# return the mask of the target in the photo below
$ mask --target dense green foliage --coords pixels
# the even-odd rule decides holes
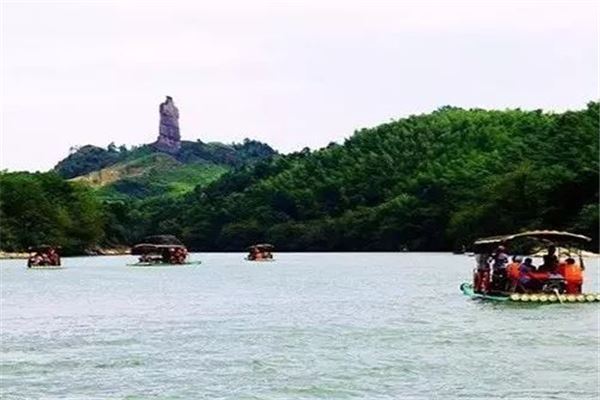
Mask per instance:
[[[91,145],[87,145],[79,148],[74,148],[72,153],[66,158],[62,160],[55,166],[54,170],[60,175],[66,178],[71,178],[82,175],[98,170],[116,163],[120,161],[126,156],[127,150],[119,151],[112,145],[105,149]]]
[[[598,103],[590,103],[586,109],[559,114],[518,110],[496,111],[443,107],[430,114],[413,116],[357,132],[342,145],[334,144],[317,151],[304,150],[290,155],[271,157],[273,151],[258,142],[247,141],[239,146],[185,142],[180,153],[173,159],[146,146],[131,150],[110,148],[103,153],[93,150],[100,164],[110,162],[107,153],[117,153],[119,160],[110,165],[143,169],[139,176],[122,179],[93,193],[77,185],[66,183],[53,174],[2,174],[1,221],[3,249],[15,249],[41,241],[54,241],[73,250],[93,243],[105,245],[130,244],[149,234],[171,233],[177,235],[194,250],[240,250],[252,242],[273,242],[279,250],[319,251],[336,250],[448,250],[469,243],[476,237],[514,232],[526,229],[566,229],[594,237],[593,247],[597,250],[599,221],[598,202],[599,170]],[[95,157],[77,157],[59,164],[64,176],[90,168]],[[104,199],[101,208],[96,198]],[[209,169],[196,169],[199,164]]]
[[[183,163],[211,163],[233,167],[240,167],[246,165],[250,165],[260,160],[271,157],[277,153],[269,146],[256,140],[245,139],[243,143],[235,143],[230,145],[216,142],[210,143],[204,143],[200,141],[195,142],[183,141],[179,152],[175,155],[176,159]]]
[[[64,255],[80,253],[102,241],[104,233],[105,212],[100,202],[90,189],[83,185],[66,181],[54,173],[28,173],[24,172],[10,173],[2,172],[0,176],[0,249],[10,251],[22,251],[33,245],[48,244],[62,246]]]
[[[252,242],[269,241],[286,250],[396,250],[406,246],[412,250],[444,250],[466,243],[479,236],[506,233],[531,228],[570,229],[592,236],[598,244],[598,103],[590,103],[586,110],[560,114],[515,110],[504,111],[468,110],[446,107],[427,115],[414,116],[360,131],[344,143],[313,152],[307,150],[227,174],[207,188],[200,188],[182,200],[143,209],[146,226],[175,233],[196,249],[240,249]]]

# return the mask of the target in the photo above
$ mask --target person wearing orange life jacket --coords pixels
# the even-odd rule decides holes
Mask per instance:
[[[566,294],[579,294],[582,292],[583,276],[583,270],[582,266],[578,265],[573,258],[567,258],[563,265],[561,262],[560,271],[561,275],[565,278],[566,284]]]
[[[519,269],[521,264],[521,257],[517,256],[512,256],[512,262],[508,264],[507,269],[506,267],[507,276],[509,283],[509,289],[512,293],[516,290],[520,275]]]

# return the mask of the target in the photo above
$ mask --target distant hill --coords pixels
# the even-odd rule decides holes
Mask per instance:
[[[89,145],[78,148],[54,167],[54,171],[65,178],[86,183],[97,189],[103,197],[117,198],[127,196],[142,198],[163,195],[180,195],[199,185],[205,185],[217,179],[224,173],[232,169],[252,164],[277,154],[271,147],[263,143],[247,139],[241,144],[225,144],[182,141],[180,149],[174,154],[162,152],[152,145],[144,145],[130,149],[112,144],[105,148]]]

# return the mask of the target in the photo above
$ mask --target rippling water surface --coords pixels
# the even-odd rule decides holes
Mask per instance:
[[[462,399],[598,399],[599,390],[598,339],[599,303],[543,306],[491,304],[468,300],[458,290],[459,283],[469,279],[473,258],[446,254],[386,253],[364,254],[278,254],[276,263],[243,262],[243,254],[193,254],[191,259],[204,261],[200,266],[128,268],[134,257],[64,258],[65,269],[53,271],[25,270],[23,261],[2,261],[1,348],[2,399]],[[588,261],[586,291],[598,291],[598,261]]]

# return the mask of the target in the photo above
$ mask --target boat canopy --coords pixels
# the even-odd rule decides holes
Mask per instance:
[[[143,244],[166,245],[184,245],[178,238],[173,235],[151,235],[153,236],[148,236],[144,238],[142,242]]]
[[[271,244],[266,243],[262,244],[256,244],[248,247],[248,250],[257,249],[261,251],[270,251],[274,249],[274,246]]]
[[[165,249],[185,248],[185,246],[176,244],[159,244],[145,243],[141,243],[132,247],[131,254],[136,255],[147,254],[155,252],[161,252]]]
[[[41,244],[43,245],[31,246],[28,248],[29,252],[46,252],[53,249],[55,250],[59,250],[60,248],[60,246],[53,246],[45,244]]]
[[[550,244],[576,244],[581,245],[589,243],[592,240],[589,237],[564,231],[544,230],[536,230],[507,235],[495,236],[483,238],[476,240],[473,245],[475,251],[482,250],[518,239],[529,239]]]

